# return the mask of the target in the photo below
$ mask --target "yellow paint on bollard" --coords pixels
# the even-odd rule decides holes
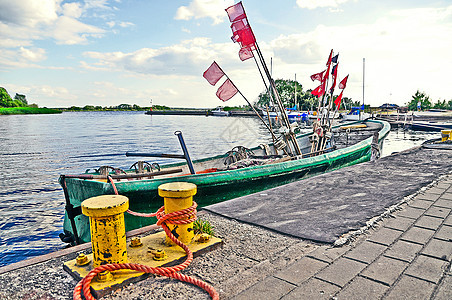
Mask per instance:
[[[442,140],[440,141],[444,142],[448,140],[452,140],[452,130],[441,130],[441,132]]]
[[[116,263],[128,263],[127,255],[124,213],[129,208],[128,198],[120,195],[103,195],[87,199],[82,202],[82,213],[90,218],[90,227],[94,267],[105,264]]]
[[[164,205],[166,214],[173,212],[182,210],[191,207],[193,204],[193,195],[195,195],[197,191],[197,187],[194,183],[180,182],[173,182],[160,185],[158,188],[159,195],[164,198]],[[189,244],[194,238],[193,223],[183,224],[177,225],[167,224],[170,230],[179,240],[185,244]],[[174,245],[174,243],[166,236],[166,245]]]

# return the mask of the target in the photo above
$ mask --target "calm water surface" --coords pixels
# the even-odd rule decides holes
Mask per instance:
[[[123,155],[128,151],[135,151],[157,153],[182,153],[175,131],[181,129],[192,159],[202,158],[223,153],[238,145],[253,146],[263,142],[269,142],[270,138],[260,121],[254,118],[230,118],[195,116],[149,116],[141,112],[72,112],[56,115],[24,115],[0,116],[0,266],[65,248],[58,235],[62,230],[65,200],[58,180],[59,174],[75,174],[104,165],[125,168],[129,167],[138,159]],[[392,131],[385,141],[383,156],[420,144],[426,139],[435,137],[439,135],[414,132]],[[151,162],[163,162],[162,160],[149,158]]]

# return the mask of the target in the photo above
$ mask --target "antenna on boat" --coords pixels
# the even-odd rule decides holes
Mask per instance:
[[[364,98],[365,92],[364,94],[365,90],[365,58],[363,58],[363,87],[362,85],[363,92],[362,90],[363,94],[362,100],[363,114],[364,112]],[[361,111],[359,115],[360,121],[361,119]]]

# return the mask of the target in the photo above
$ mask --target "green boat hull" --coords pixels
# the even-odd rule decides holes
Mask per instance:
[[[158,186],[164,183],[179,181],[190,182],[196,184],[198,189],[194,199],[200,207],[209,205],[267,189],[351,165],[370,160],[372,136],[354,145],[312,157],[295,160],[210,173],[170,177],[116,182],[116,187],[119,193],[128,197],[130,209],[134,211],[147,213],[154,212],[163,205],[163,200],[158,194]],[[74,208],[80,207],[82,201],[91,197],[115,193],[110,183],[93,180],[66,178],[65,182],[67,187],[67,197]],[[83,215],[77,215],[74,219],[78,237],[81,243],[90,242],[89,218]],[[125,217],[126,231],[128,231],[156,223],[154,218],[145,218],[133,216],[126,213]],[[367,122],[381,123],[382,127],[379,132],[379,142],[381,146],[383,141],[390,129],[389,123],[378,121],[369,121]],[[70,219],[66,210],[64,222],[64,229],[66,233],[73,233]],[[179,164],[173,164],[169,167],[177,166]],[[200,160],[193,163],[204,161]],[[221,155],[216,157],[225,157]]]

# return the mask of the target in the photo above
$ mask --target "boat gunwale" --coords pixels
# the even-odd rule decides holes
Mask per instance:
[[[178,175],[170,177],[156,178],[148,178],[137,180],[115,182],[116,187],[120,190],[126,190],[130,187],[135,187],[140,184],[145,185],[147,190],[153,186],[157,186],[163,183],[178,181],[186,181],[195,183],[200,185],[207,184],[211,184],[214,180],[216,185],[226,184],[232,181],[239,181],[248,178],[248,179],[259,178],[265,176],[271,176],[275,174],[282,175],[287,174],[303,167],[317,166],[326,163],[330,165],[337,160],[369,147],[372,141],[372,137],[369,137],[353,145],[316,156],[287,161],[279,162],[263,165],[252,166],[230,170],[225,170],[208,173]],[[378,123],[384,126],[379,129],[379,142],[389,134],[390,126],[388,122],[379,120],[366,120],[374,123]],[[99,184],[106,191],[111,190],[111,183],[88,179],[69,178],[65,180],[75,180],[86,181]],[[222,158],[228,156],[225,154],[193,161],[195,163]],[[186,163],[167,164],[163,169],[184,165]],[[296,137],[300,139],[313,133],[306,133]],[[345,123],[349,125],[363,122],[361,121]],[[344,123],[333,128],[345,126]],[[260,148],[255,147],[250,150]]]

